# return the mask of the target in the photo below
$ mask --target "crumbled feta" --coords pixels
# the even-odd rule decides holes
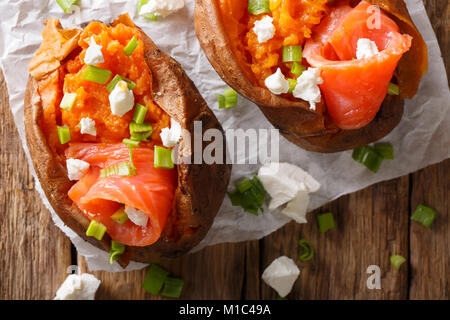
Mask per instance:
[[[70,158],[66,160],[66,164],[68,173],[69,180],[79,180],[86,174],[89,169],[90,165],[89,163],[82,160]]]
[[[147,225],[148,220],[148,216],[143,212],[135,208],[127,206],[125,209],[125,211],[129,219],[135,224],[139,226],[146,227]]]
[[[275,34],[275,28],[273,24],[273,18],[269,16],[265,16],[260,20],[255,22],[254,25],[253,31],[257,36],[259,44],[260,43],[264,43],[273,38]]]
[[[91,119],[88,117],[85,118],[83,118],[80,120],[80,124],[81,130],[80,129],[81,134],[88,134],[96,137],[97,133],[95,125],[95,121]]]
[[[69,275],[57,291],[54,300],[94,300],[95,294],[101,282],[93,275],[85,273],[80,275],[74,274]]]
[[[90,39],[89,47],[86,51],[84,61],[87,65],[93,65],[97,64],[102,63],[104,62],[104,58],[101,50],[102,46],[97,44],[94,39],[93,35]]]
[[[369,58],[377,54],[379,51],[375,42],[370,40],[371,39],[364,38],[360,38],[357,42],[357,48],[356,55],[357,59]]]
[[[277,292],[281,297],[285,297],[290,293],[295,282],[300,274],[300,270],[299,269],[293,260],[285,256],[281,256],[273,261],[265,270],[261,278],[270,286],[277,291]]]
[[[117,83],[117,84],[112,91],[109,96],[110,106],[112,114],[122,116],[133,108],[134,104],[134,96],[132,90],[129,90],[126,82],[122,80]]]
[[[282,73],[280,68],[278,68],[276,72],[270,76],[265,79],[265,84],[268,89],[274,94],[279,95],[284,93],[288,93],[289,89],[289,82]]]
[[[155,14],[156,16],[160,16],[165,17],[183,8],[185,4],[185,0],[149,0],[148,3],[142,6],[139,13],[140,15]]]
[[[179,141],[181,138],[182,130],[181,126],[177,121],[172,118],[171,119],[171,123],[170,128],[167,127],[162,129],[160,135],[163,145],[170,148],[175,146]]]
[[[286,206],[282,211],[282,213],[296,221],[298,223],[307,223],[306,217],[309,201],[309,195],[308,191],[304,190],[299,190],[296,195]]]
[[[320,89],[318,85],[323,83],[323,80],[320,76],[320,70],[316,68],[309,68],[299,76],[297,80],[297,84],[293,91],[293,96],[304,100],[309,102],[311,110],[316,110],[316,103],[320,102],[321,98],[321,94]]]

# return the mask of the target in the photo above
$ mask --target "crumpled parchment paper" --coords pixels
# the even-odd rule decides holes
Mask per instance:
[[[49,17],[58,17],[64,27],[73,27],[92,20],[111,21],[121,13],[128,12],[133,19],[155,42],[159,47],[181,63],[225,128],[243,128],[268,129],[272,127],[256,106],[242,98],[234,109],[218,110],[215,94],[227,87],[211,67],[201,49],[194,32],[194,0],[187,0],[185,8],[177,13],[157,22],[147,21],[136,14],[137,0],[81,0],[79,13],[65,15],[54,0],[10,0],[0,2],[0,62],[7,83],[11,108],[25,152],[30,160],[25,138],[23,107],[26,80],[28,76],[27,63],[41,42],[42,22]],[[321,154],[304,151],[282,138],[280,142],[280,160],[298,165],[315,177],[322,185],[321,191],[311,194],[310,211],[341,196],[361,189],[378,182],[399,177],[450,157],[450,96],[446,74],[438,44],[421,0],[407,0],[409,12],[427,44],[429,52],[429,71],[422,80],[418,94],[411,100],[406,101],[405,113],[399,126],[382,140],[394,144],[396,158],[392,161],[384,161],[379,172],[375,175],[351,159],[351,151],[332,154]],[[239,207],[232,207],[227,196],[208,235],[195,250],[222,242],[235,242],[262,238],[290,221],[276,212],[265,212],[257,216],[243,212]],[[64,225],[49,204],[36,178],[37,189],[52,215],[55,224],[68,235],[80,254],[85,256],[91,270],[121,271],[120,266],[109,266],[106,252],[99,250],[86,242]],[[260,165],[234,165],[231,186],[240,178],[255,173]],[[126,270],[142,268],[144,264],[132,262]]]

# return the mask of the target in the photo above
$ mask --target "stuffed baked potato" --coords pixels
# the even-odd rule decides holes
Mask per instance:
[[[193,140],[194,121],[201,121],[203,130],[214,128],[224,130],[180,65],[157,47],[125,14],[108,26],[100,22],[92,22],[83,29],[62,29],[58,20],[50,19],[45,22],[41,47],[29,64],[30,77],[27,85],[25,103],[25,119],[27,143],[38,178],[50,203],[64,223],[86,240],[107,251],[117,250],[111,258],[126,266],[129,260],[147,262],[163,257],[176,257],[190,250],[206,235],[224,198],[232,166],[225,164],[203,164],[173,163],[173,147],[178,142],[178,159],[190,159]]]
[[[211,64],[224,81],[246,98],[257,104],[265,116],[290,141],[308,150],[320,152],[335,152],[358,147],[379,139],[389,133],[400,121],[403,111],[403,99],[415,96],[422,75],[427,71],[427,49],[422,37],[413,24],[403,0],[243,0],[196,0],[195,23],[198,39]],[[393,94],[387,94],[392,85]]]

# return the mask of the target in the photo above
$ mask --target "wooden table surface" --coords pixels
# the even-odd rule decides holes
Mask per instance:
[[[284,254],[294,259],[298,254],[297,240],[302,236],[310,241],[317,251],[314,259],[306,263],[298,262],[302,272],[289,298],[294,299],[450,299],[450,215],[450,159],[406,176],[377,184],[339,199],[308,215],[310,223],[301,225],[290,223],[283,228],[259,241],[217,245],[179,259],[161,262],[172,274],[186,279],[182,299],[274,299],[277,293],[260,280],[263,270],[272,260]],[[3,75],[0,74],[0,163],[0,299],[51,299],[67,275],[67,266],[78,265],[84,273],[87,268],[83,257],[77,255],[69,240],[53,223],[36,190],[11,114]],[[103,299],[160,299],[145,292],[141,287],[146,270],[122,273],[92,272],[103,281],[96,298]],[[447,74],[449,74],[450,30],[450,8],[447,0],[425,0],[425,4],[445,58]],[[438,216],[429,230],[409,220],[411,213],[420,202],[437,209]],[[323,235],[319,234],[314,214],[332,210],[337,223],[337,228]],[[368,265],[378,265],[381,269],[381,290],[370,290],[365,286],[368,276],[366,272]],[[389,257],[393,254],[400,254],[408,260],[398,271],[391,267]]]

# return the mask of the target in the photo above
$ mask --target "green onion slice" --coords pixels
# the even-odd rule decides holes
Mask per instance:
[[[164,282],[164,286],[162,290],[161,295],[168,297],[174,298],[178,298],[182,295],[181,294],[184,284],[184,280],[177,278],[167,277]]]
[[[108,84],[107,87],[106,87],[109,92],[112,92],[119,81],[125,81],[127,84],[128,89],[132,90],[136,87],[136,83],[129,79],[116,74],[113,78]]]
[[[107,83],[111,76],[112,72],[109,70],[90,65],[88,65],[85,70],[83,75],[83,79],[97,83],[98,83],[103,85]]]
[[[77,95],[76,93],[65,93],[59,107],[67,111],[70,111],[73,106],[76,99]]]
[[[373,148],[369,146],[365,146],[354,149],[352,156],[354,160],[361,163],[374,173],[376,173],[379,169],[383,160],[383,157]]]
[[[291,73],[296,74],[294,75],[300,76],[306,69],[307,68],[303,65],[297,62],[294,62],[292,65],[291,69]]]
[[[125,211],[124,207],[122,207],[112,215],[111,216],[110,218],[117,223],[121,225],[123,225],[128,219],[128,217]]]
[[[406,260],[403,256],[397,255],[392,255],[390,258],[391,265],[398,270],[399,270],[401,266]]]
[[[263,211],[263,206],[264,200],[266,196],[266,192],[262,184],[259,180],[256,175],[251,179],[245,179],[237,185],[237,190],[233,193],[228,193],[230,199],[233,206],[240,206],[247,212],[257,215],[259,210]]]
[[[307,261],[311,260],[314,256],[314,249],[311,244],[310,242],[305,239],[300,239],[299,241],[299,245],[302,250],[302,252],[299,256],[299,260],[304,262]]]
[[[114,261],[119,259],[122,254],[125,250],[125,245],[122,244],[113,240],[111,240],[110,250],[109,255],[109,260],[111,265],[113,265]]]
[[[152,126],[150,122],[145,122],[140,124],[135,122],[131,122],[129,126],[130,134],[148,132],[152,133]]]
[[[269,13],[271,12],[270,7],[270,1],[268,0],[249,0],[248,3],[248,12],[253,15],[258,15],[264,13]]]
[[[283,49],[283,60],[282,60],[284,63],[289,62],[301,62],[302,60],[302,47],[300,46],[284,46]]]
[[[388,88],[388,94],[393,95],[399,95],[399,86],[393,83],[389,83]]]
[[[129,163],[131,162],[123,162],[104,169],[101,169],[100,173],[100,177],[102,178],[106,178],[112,176],[132,176],[136,175],[135,168]]]
[[[140,141],[137,141],[125,138],[126,139],[123,139],[122,143],[126,145],[126,146],[130,148],[139,147],[140,145]]]
[[[226,107],[226,103],[225,96],[221,94],[216,94],[217,99],[218,103],[219,109],[225,109]]]
[[[425,226],[427,228],[429,228],[433,222],[436,216],[436,211],[432,208],[428,206],[421,204],[419,204],[411,217],[411,220],[418,222]]]
[[[157,16],[154,14],[143,14],[145,15],[140,14],[141,8],[144,5],[148,3],[148,0],[139,0],[138,5],[138,14],[149,20],[156,21],[157,21]]]
[[[149,132],[138,133],[134,133],[131,135],[131,139],[137,141],[148,141],[147,139],[149,138],[152,132],[148,131]]]
[[[148,108],[138,103],[137,103],[135,107],[135,110],[133,116],[133,121],[138,124],[142,124],[144,122],[146,115],[148,111]]]
[[[64,144],[70,141],[71,139],[70,130],[68,126],[57,126],[57,131],[59,139],[61,144]]]
[[[92,220],[90,223],[86,232],[86,236],[90,236],[95,238],[98,240],[102,240],[103,237],[106,231],[106,226],[99,222],[95,220]]]
[[[79,0],[56,0],[57,4],[62,8],[65,14],[69,14],[72,13],[72,6]]]
[[[320,233],[324,233],[331,229],[335,228],[335,224],[333,214],[330,212],[326,213],[317,215],[317,219]]]
[[[224,91],[225,104],[225,108],[231,108],[236,106],[237,105],[238,95],[236,91],[234,89],[230,88]]]
[[[297,85],[297,80],[295,79],[288,79],[289,85],[289,89],[288,93],[292,93],[295,88]]]
[[[155,145],[154,152],[154,168],[172,169],[174,168],[173,151],[174,150],[164,148],[164,147],[159,146]]]
[[[127,45],[125,46],[124,51],[127,56],[130,56],[136,48],[138,45],[138,41],[136,37],[134,35],[133,38],[129,41]]]
[[[161,290],[167,277],[168,277],[169,272],[164,269],[158,265],[154,263],[150,265],[148,272],[144,281],[142,285],[142,288],[146,290],[148,292],[154,295],[158,295]]]
[[[239,182],[236,186],[236,187],[240,193],[243,193],[250,189],[253,185],[250,180],[246,178],[246,179],[243,180]]]
[[[381,155],[384,159],[394,159],[394,150],[392,145],[388,144],[376,144],[374,147],[376,152]]]

